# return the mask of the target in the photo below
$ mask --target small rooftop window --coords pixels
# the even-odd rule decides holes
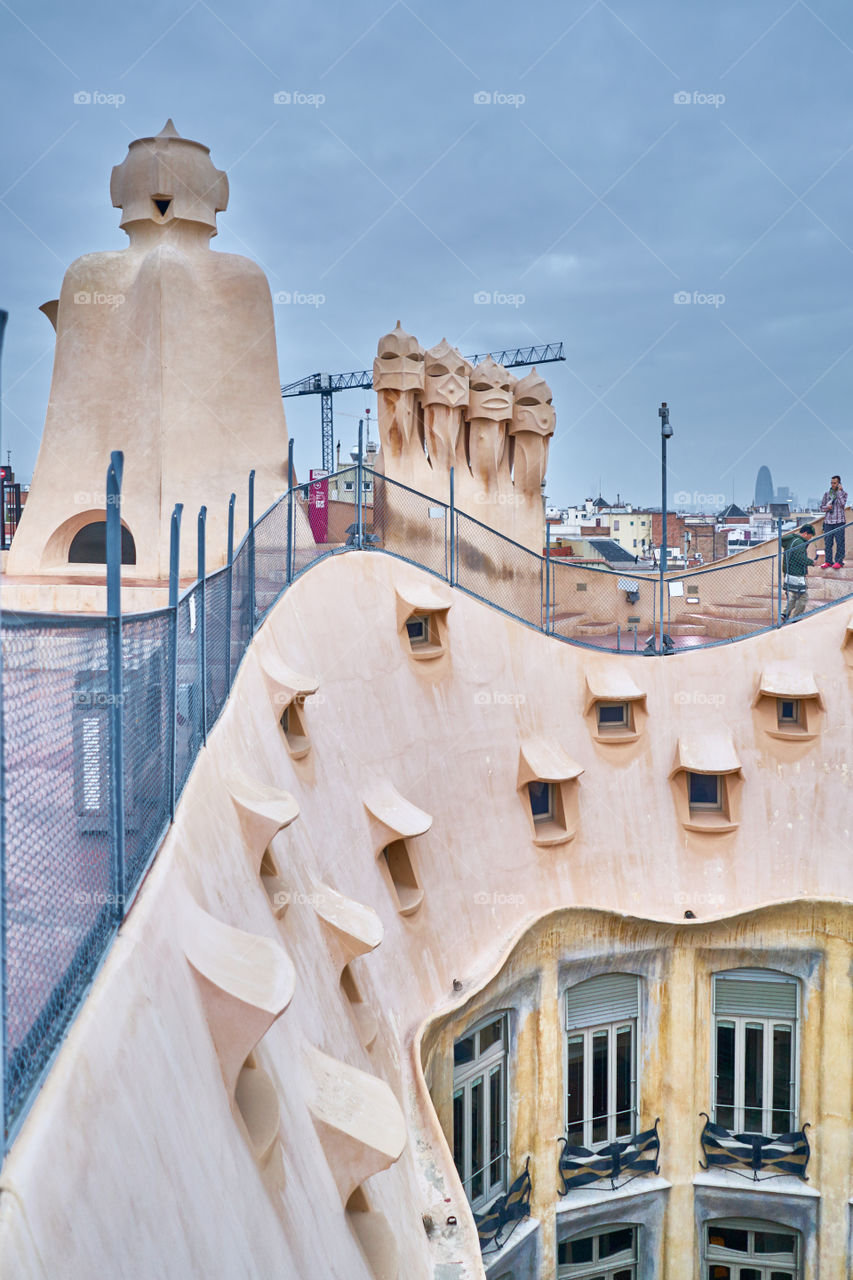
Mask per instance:
[[[720,774],[711,774],[695,773],[689,772],[688,777],[689,805],[691,809],[720,809],[722,792]]]

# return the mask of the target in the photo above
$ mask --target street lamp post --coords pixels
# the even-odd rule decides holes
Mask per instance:
[[[664,652],[664,616],[665,576],[667,564],[667,471],[666,456],[667,440],[674,434],[669,422],[669,410],[666,402],[662,402],[658,412],[661,422],[662,493],[662,539],[660,564],[659,654]]]

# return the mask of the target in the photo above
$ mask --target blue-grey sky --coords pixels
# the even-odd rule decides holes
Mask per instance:
[[[37,306],[58,294],[64,270],[80,254],[127,244],[109,200],[109,175],[133,138],[158,132],[169,115],[183,135],[203,141],[229,177],[232,196],[213,249],[246,254],[265,267],[273,292],[313,298],[275,306],[281,380],[370,367],[378,336],[399,320],[427,346],[445,336],[465,352],[562,339],[567,363],[545,367],[558,415],[547,486],[550,499],[567,504],[597,491],[652,503],[660,496],[658,403],[669,401],[673,424],[671,492],[750,500],[760,463],[803,498],[822,493],[833,471],[853,480],[850,386],[853,369],[853,8],[843,0],[721,0],[702,6],[667,0],[530,0],[526,5],[434,0],[357,0],[303,4],[206,0],[126,6],[100,0],[0,0],[0,45],[6,108],[2,141],[0,305],[10,312],[3,363],[3,431],[20,477],[32,473],[49,393],[54,333]],[[320,462],[319,399],[285,401],[300,473]],[[373,394],[355,391],[335,398],[336,436],[347,451]]]

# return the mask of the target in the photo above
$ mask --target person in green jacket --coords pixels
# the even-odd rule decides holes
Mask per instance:
[[[808,543],[815,534],[814,526],[807,523],[798,529],[790,532],[782,537],[783,559],[783,584],[786,594],[786,604],[781,616],[783,623],[804,613],[807,602],[807,581],[808,565],[814,563],[807,554]]]

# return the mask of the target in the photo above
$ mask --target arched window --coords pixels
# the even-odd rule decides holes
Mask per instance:
[[[507,1115],[508,1018],[506,1014],[499,1014],[476,1026],[454,1043],[453,1146],[454,1161],[471,1205],[479,1209],[507,1187]]]
[[[794,1131],[797,1121],[796,1083],[798,1006],[798,982],[794,977],[768,970],[741,969],[715,974],[713,980],[714,1048],[714,1118],[716,1123],[734,1132],[747,1132],[771,1136]]]
[[[591,1147],[629,1136],[637,1128],[637,1039],[639,980],[635,975],[617,973],[598,975],[566,990],[567,1072],[567,1100],[566,1119],[568,1144]]]
[[[792,1229],[773,1222],[746,1219],[730,1219],[705,1224],[702,1280],[803,1280],[800,1259],[799,1234]]]
[[[638,1259],[638,1227],[629,1225],[625,1226],[618,1225],[603,1228],[596,1232],[576,1237],[558,1244],[557,1280],[636,1280]]]
[[[106,521],[95,521],[81,528],[74,537],[69,548],[68,563],[106,564]],[[128,528],[121,526],[121,564],[136,564],[135,542]]]

